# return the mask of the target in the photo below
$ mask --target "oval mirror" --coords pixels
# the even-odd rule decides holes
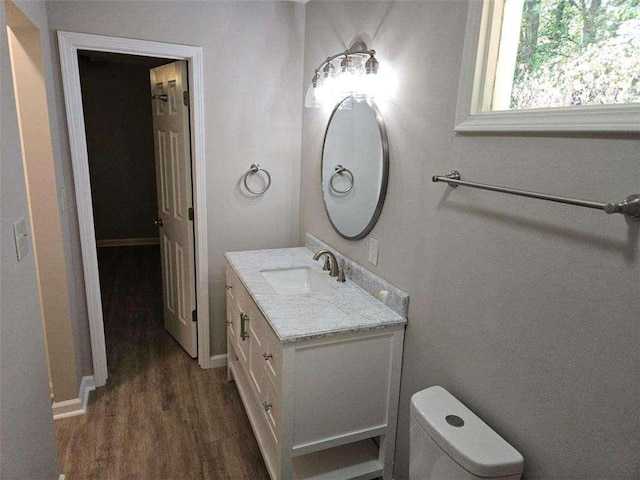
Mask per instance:
[[[351,97],[347,97],[336,106],[328,122],[324,140],[322,155],[322,191],[325,208],[330,221],[334,229],[341,237],[351,240],[357,240],[365,237],[374,228],[382,209],[387,187],[389,161],[387,136],[383,120],[379,111],[371,99],[359,101]]]

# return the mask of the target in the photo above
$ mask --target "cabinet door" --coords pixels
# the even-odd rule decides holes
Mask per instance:
[[[250,319],[249,315],[239,310],[238,316],[239,320],[239,332],[237,344],[238,346],[238,354],[241,358],[241,362],[244,368],[249,371],[251,349],[250,334],[249,329]]]
[[[253,304],[250,315],[249,330],[251,347],[250,352],[249,378],[256,397],[259,402],[263,402],[264,375],[265,377],[264,365],[266,361],[263,354],[266,350],[266,342],[264,336],[265,321],[257,306]]]
[[[233,285],[234,296],[236,300],[237,310],[234,314],[235,322],[237,322],[236,349],[238,355],[241,363],[247,372],[249,372],[250,366],[250,335],[250,319],[253,301],[237,276],[235,276],[235,281]]]
[[[249,323],[248,316],[241,311],[235,303],[231,303],[230,308],[232,317],[231,320],[237,332],[235,338],[234,346],[239,359],[242,366],[248,371],[249,367],[250,345],[248,327]]]

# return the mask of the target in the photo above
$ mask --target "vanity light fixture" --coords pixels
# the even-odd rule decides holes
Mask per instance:
[[[305,107],[310,108],[318,108],[324,104],[333,105],[351,95],[358,100],[363,100],[369,97],[375,97],[375,84],[374,77],[378,75],[379,63],[375,57],[376,51],[368,48],[364,42],[358,41],[349,49],[329,57],[316,68],[305,97]],[[332,62],[338,63],[339,58],[339,69]]]

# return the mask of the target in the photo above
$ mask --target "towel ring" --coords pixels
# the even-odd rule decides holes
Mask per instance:
[[[334,173],[330,176],[329,184],[330,188],[335,192],[339,194],[344,194],[350,192],[354,185],[354,178],[353,174],[350,170],[339,164],[336,165]],[[347,189],[343,190],[339,190],[334,187],[333,182],[334,179],[337,174],[341,174],[346,172],[350,177],[350,185]]]
[[[258,163],[252,163],[250,168],[245,174],[243,180],[244,185],[247,191],[255,195],[259,195],[264,193],[270,188],[271,184],[271,177],[268,171],[261,168]],[[249,176],[257,173],[261,171],[265,173],[267,177],[267,184],[262,190],[256,191],[252,190],[248,185],[247,180]]]

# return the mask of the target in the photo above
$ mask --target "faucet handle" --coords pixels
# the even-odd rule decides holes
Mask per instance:
[[[345,273],[346,272],[350,271],[350,267],[344,265],[344,262],[342,267],[340,267],[337,279],[338,282],[346,282]]]
[[[324,263],[323,268],[324,271],[328,271],[331,269],[330,258],[328,255],[325,255]]]

